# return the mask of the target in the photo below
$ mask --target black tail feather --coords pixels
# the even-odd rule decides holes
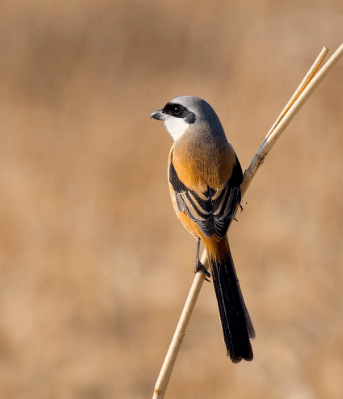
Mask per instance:
[[[255,337],[255,332],[242,295],[231,255],[224,261],[220,262],[211,259],[211,266],[214,285],[219,308],[221,322],[228,356],[230,356],[232,362],[237,363],[244,359],[249,361],[253,359],[253,354],[250,339]]]

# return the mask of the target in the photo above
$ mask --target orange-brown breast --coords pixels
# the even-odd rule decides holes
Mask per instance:
[[[210,187],[220,192],[225,186],[231,176],[233,167],[236,161],[236,157],[233,148],[227,141],[225,137],[215,137],[205,131],[195,132],[188,128],[188,131],[175,142],[171,151],[171,155],[176,173],[183,184],[191,190],[196,192],[200,197],[204,198],[203,193]]]

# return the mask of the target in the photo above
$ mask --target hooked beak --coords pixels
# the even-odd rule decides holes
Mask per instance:
[[[158,110],[154,112],[150,115],[150,119],[153,118],[157,120],[164,120],[165,118],[165,114],[164,114],[162,109]]]

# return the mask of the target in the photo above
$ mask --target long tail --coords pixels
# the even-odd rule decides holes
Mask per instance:
[[[225,241],[226,252],[224,260],[218,260],[209,251],[209,257],[212,271],[212,275],[214,286],[219,308],[221,322],[224,336],[224,340],[227,348],[227,355],[231,357],[232,362],[237,363],[244,359],[250,361],[253,359],[253,354],[250,339],[255,337],[255,332],[241,292],[234,265],[227,240],[225,236]]]

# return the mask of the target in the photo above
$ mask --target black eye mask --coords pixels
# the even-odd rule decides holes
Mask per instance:
[[[194,113],[190,111],[185,107],[180,104],[172,103],[167,103],[165,107],[163,108],[162,112],[164,113],[175,117],[184,119],[186,123],[191,124],[195,123],[196,117]]]

